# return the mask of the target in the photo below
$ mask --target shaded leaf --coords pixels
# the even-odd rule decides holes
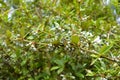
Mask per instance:
[[[6,32],[6,35],[9,39],[12,35],[12,34],[8,29]]]

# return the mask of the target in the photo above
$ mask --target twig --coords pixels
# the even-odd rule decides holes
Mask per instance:
[[[100,58],[103,58],[113,62],[116,62],[119,66],[120,64],[120,62],[114,59],[101,55]],[[89,50],[83,48],[79,48],[82,50],[92,54],[98,55],[98,52]]]

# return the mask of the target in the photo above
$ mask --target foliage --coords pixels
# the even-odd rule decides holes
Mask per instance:
[[[120,26],[116,22],[112,12],[109,6],[104,6],[101,0],[7,0],[7,2],[0,1],[0,79],[7,80],[5,79],[12,80],[104,80],[102,79],[109,80],[119,80],[120,76],[120,31]],[[119,12],[119,4],[114,2],[114,4],[117,9],[118,14]],[[11,15],[9,18],[8,14]],[[10,8],[14,7],[14,9]]]

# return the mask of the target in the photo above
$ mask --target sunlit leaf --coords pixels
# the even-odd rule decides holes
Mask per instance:
[[[72,35],[71,38],[71,42],[77,44],[80,40],[78,35]]]
[[[21,37],[24,37],[25,33],[25,27],[23,27],[20,29],[20,33]]]
[[[31,40],[35,38],[32,36],[30,36],[26,39],[30,39]]]
[[[55,66],[51,68],[51,71],[59,69],[59,66]]]
[[[106,45],[102,46],[102,47],[99,52],[99,54],[106,54],[109,50],[110,52],[110,50],[113,46],[113,44],[112,44],[108,46]]]
[[[62,67],[57,70],[57,74],[60,74],[64,69],[64,67]]]
[[[90,70],[86,70],[87,72],[86,76],[94,76],[96,74]]]

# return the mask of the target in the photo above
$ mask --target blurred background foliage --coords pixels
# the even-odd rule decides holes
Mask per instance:
[[[116,18],[113,14],[113,12],[110,5],[106,6],[103,3],[104,0],[0,0],[0,79],[3,80],[119,80],[120,78],[120,26],[116,23]],[[111,4],[116,8],[118,15],[120,12],[120,6],[118,0],[111,0]]]

